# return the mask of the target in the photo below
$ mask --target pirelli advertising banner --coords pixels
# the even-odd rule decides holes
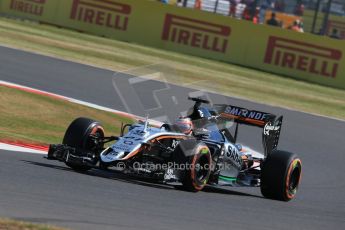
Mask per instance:
[[[57,13],[56,10],[59,5],[59,1],[53,0],[0,0],[0,12],[13,16],[16,16],[24,18],[33,19],[50,23],[54,23],[56,18]]]
[[[341,88],[345,88],[345,59],[344,55],[345,49],[345,45],[344,41],[332,39],[326,37],[322,37],[310,34],[304,34],[296,33],[292,31],[282,30],[274,28],[266,28],[261,36],[254,38],[248,42],[248,47],[249,51],[246,56],[245,65],[271,72],[281,74],[295,78],[326,85]]]
[[[308,34],[304,34],[263,25],[255,25],[250,22],[232,19],[228,17],[201,11],[183,8],[162,4],[157,1],[137,0],[6,0],[2,0],[0,4],[1,13],[37,20],[102,36],[193,55],[251,67],[295,78],[326,85],[345,89],[345,41]]]

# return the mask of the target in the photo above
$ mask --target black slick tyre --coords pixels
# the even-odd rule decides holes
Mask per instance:
[[[80,117],[76,119],[70,124],[65,133],[62,143],[75,148],[82,149],[88,151],[95,151],[99,146],[95,143],[91,137],[91,135],[96,136],[101,138],[104,137],[104,130],[100,123],[94,120],[87,118]],[[90,167],[71,163],[72,162],[66,162],[66,165],[77,171],[86,171],[90,169]]]
[[[288,201],[294,198],[297,192],[300,181],[301,180],[302,168],[301,160],[297,156],[296,154],[284,151],[275,150],[264,161],[262,166],[261,179],[261,192],[266,198],[284,201]]]
[[[211,173],[211,156],[210,151],[206,145],[203,142],[192,139],[187,140],[182,140],[176,148],[174,154],[175,162],[179,164],[184,167],[180,174],[180,179],[182,183],[182,189],[185,190],[195,192],[199,191],[203,189],[207,183]]]

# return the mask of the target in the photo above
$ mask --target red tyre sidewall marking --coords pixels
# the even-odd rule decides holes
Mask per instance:
[[[197,190],[199,191],[204,187],[206,183],[203,184],[204,185],[199,185],[194,182],[196,181],[195,174],[195,165],[196,161],[200,158],[202,154],[199,154],[203,149],[207,150],[208,154],[209,153],[209,149],[207,147],[203,146],[202,146],[197,149],[198,154],[196,155],[193,156],[191,171],[191,178],[193,183],[193,187]],[[211,161],[210,157],[209,160],[209,166],[210,168]],[[204,181],[206,182],[206,180]]]
[[[297,186],[299,185],[301,178],[302,171],[301,170],[302,166],[301,161],[300,159],[296,158],[290,164],[287,175],[286,175],[285,192],[286,195],[288,199],[292,199],[295,195],[296,194],[291,194],[289,191],[289,187],[292,171],[293,173],[293,169],[295,169],[299,164],[300,168],[300,174],[298,179],[298,183]]]

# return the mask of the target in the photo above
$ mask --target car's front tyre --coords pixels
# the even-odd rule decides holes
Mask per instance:
[[[104,130],[100,123],[94,120],[87,118],[80,117],[76,119],[70,124],[65,133],[62,143],[69,146],[87,151],[93,152],[102,147],[101,144],[95,143],[94,138],[92,137],[103,138],[104,136]],[[81,165],[70,162],[66,162],[66,165],[77,171],[86,171],[91,168],[88,166]]]

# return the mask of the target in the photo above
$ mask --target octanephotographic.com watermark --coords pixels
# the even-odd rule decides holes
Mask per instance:
[[[213,164],[199,164],[181,163],[171,162],[159,164],[144,162],[146,163],[135,162],[131,167],[135,170],[159,171],[165,171],[169,169],[176,170],[183,170],[181,171],[188,170],[209,170],[214,171],[215,169],[220,170],[232,169],[230,164],[217,164],[219,165]]]

